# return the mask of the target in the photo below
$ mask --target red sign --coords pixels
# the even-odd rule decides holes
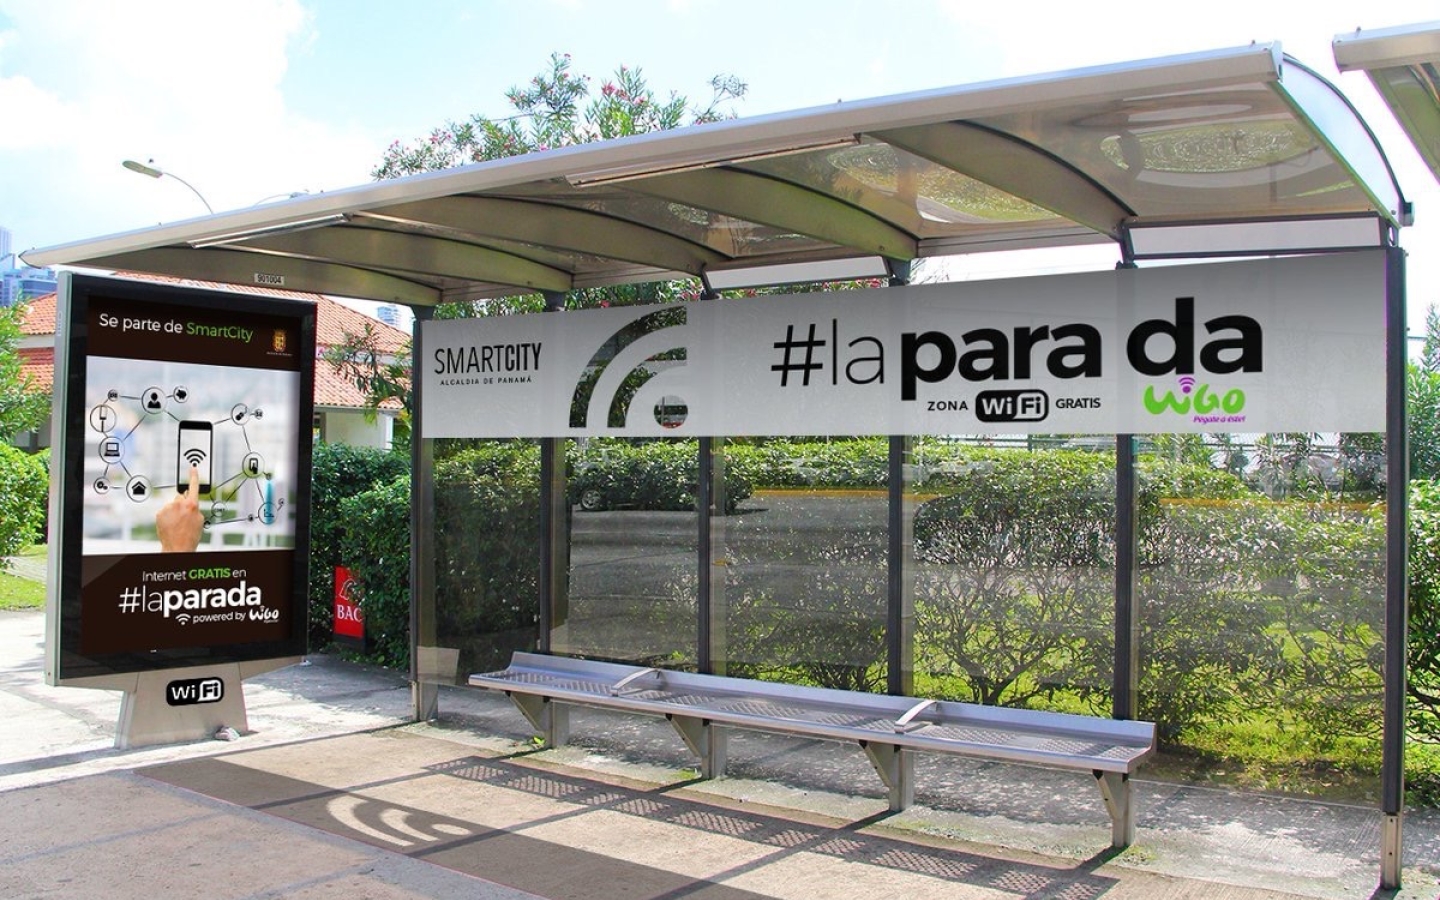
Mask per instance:
[[[359,583],[345,566],[337,566],[335,570],[335,582],[333,613],[333,633],[338,638],[344,638],[363,643],[365,637],[363,616],[359,603]]]

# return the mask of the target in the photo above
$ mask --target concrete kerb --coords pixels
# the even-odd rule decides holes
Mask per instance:
[[[442,688],[439,721],[411,724],[409,684],[400,674],[319,656],[308,666],[278,670],[246,683],[251,732],[232,744],[216,741],[125,751],[112,748],[119,696],[112,692],[49,688],[43,684],[43,615],[36,613],[0,613],[0,714],[8,724],[0,750],[0,792],[141,768],[379,729],[419,739],[443,740],[486,756],[522,755],[526,765],[665,786],[720,803],[744,804],[851,822],[870,820],[885,807],[883,791],[861,753],[844,745],[743,733],[733,737],[731,778],[695,783],[693,761],[663,721],[577,709],[572,746],[535,753],[529,724],[500,696],[462,688]],[[1140,780],[1140,841],[1130,851],[1103,862],[1107,871],[1134,871],[1205,880],[1219,890],[1257,888],[1319,898],[1368,898],[1377,884],[1378,813],[1368,808]],[[900,816],[882,817],[880,828],[924,840],[959,841],[1000,854],[1024,853],[1077,862],[1091,860],[1107,845],[1108,825],[1089,784],[1071,783],[1073,776],[1033,769],[1020,778],[994,772],[992,766],[922,758],[918,805]],[[1440,815],[1414,810],[1407,821],[1404,900],[1436,897],[1440,863]]]

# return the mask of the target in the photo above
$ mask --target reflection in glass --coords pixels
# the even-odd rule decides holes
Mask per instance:
[[[977,443],[930,438],[917,447],[912,488],[918,502],[912,520],[915,564],[916,690],[923,695],[981,703],[1084,711],[1106,708],[1112,678],[1115,488],[1113,438],[1101,443],[1079,437],[1053,449],[1034,439],[989,439]]]
[[[806,442],[779,440],[730,445],[725,448],[725,469],[730,481],[757,484],[756,494],[725,519],[716,554],[718,620],[724,622],[724,641],[715,655],[726,664],[726,674],[882,693],[886,687],[887,532],[887,445],[883,437]]]
[[[456,662],[447,661],[440,680],[448,682],[450,673],[462,680],[470,673],[504,668],[514,650],[535,650],[539,604],[538,578],[541,562],[539,537],[540,494],[539,449],[535,441],[511,440],[435,440],[434,538],[435,542],[435,646],[459,654]]]
[[[698,446],[694,440],[605,440],[574,441],[567,452],[570,462],[569,577],[567,606],[551,633],[551,648],[554,653],[676,668],[693,668],[697,662],[698,528],[695,500],[698,481]]]
[[[1384,474],[1381,435],[1155,435],[1142,457],[1142,509],[1138,591],[1141,610],[1140,715],[1158,722],[1162,744],[1206,772],[1237,756],[1245,759],[1248,778],[1280,779],[1269,786],[1355,799],[1373,788],[1378,771],[1385,578]]]

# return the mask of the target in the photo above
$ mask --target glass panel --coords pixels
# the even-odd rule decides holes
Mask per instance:
[[[1064,220],[1045,209],[951,169],[883,143],[863,143],[857,146],[795,155],[748,163],[743,167],[790,181],[844,200],[894,222],[921,237],[960,233],[983,226],[989,229],[998,223],[1056,223]]]
[[[627,188],[624,183],[609,187],[570,188],[562,182],[508,187],[502,195],[524,198],[532,197],[560,205],[589,210],[650,227],[706,246],[729,257],[747,257],[777,253],[792,253],[826,248],[828,243],[767,225],[735,218],[713,211],[661,198],[645,196]]]
[[[914,556],[914,682],[917,695],[996,705],[1023,706],[1108,715],[1113,671],[1115,466],[1113,436],[1002,437],[980,438],[931,437],[915,440],[907,484]]]
[[[813,440],[735,440],[723,450],[727,487],[733,502],[736,493],[749,494],[715,529],[716,670],[731,675],[872,692],[886,691],[887,527],[888,444],[885,438],[826,438]]]
[[[417,659],[423,680],[462,681],[471,673],[504,668],[513,651],[536,649],[539,602],[538,579],[541,565],[539,448],[536,442],[517,440],[434,440],[435,476],[434,500],[435,594],[432,642],[424,639],[430,628],[422,601],[420,646],[438,648],[435,660]]]
[[[551,638],[553,653],[676,668],[693,668],[697,665],[698,523],[695,500],[699,474],[697,441],[691,440],[592,440],[569,442],[570,488],[568,605],[557,612]],[[655,410],[657,416],[683,415],[682,411],[668,407]]]
[[[1141,605],[1140,716],[1158,723],[1162,749],[1185,776],[1357,800],[1373,795],[1379,770],[1385,581],[1384,472],[1381,435],[1278,434],[1274,435],[1151,435],[1141,457],[1141,537],[1138,592]]]
[[[1347,171],[1299,120],[1284,99],[1269,85],[1257,84],[1210,90],[1119,99],[1042,112],[1033,112],[980,119],[978,123],[1040,146],[1099,182],[1142,216],[1182,215],[1218,212],[1233,218],[1254,211],[1273,215],[1288,209],[1317,212],[1368,207],[1368,200]]]

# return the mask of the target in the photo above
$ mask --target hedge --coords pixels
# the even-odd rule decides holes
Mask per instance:
[[[341,543],[343,535],[350,523],[341,507],[342,501],[408,473],[411,465],[407,456],[385,450],[332,443],[318,443],[313,447],[309,573],[309,646],[313,651],[328,646],[333,638],[333,612],[334,568],[339,565],[352,566],[361,561],[345,554]],[[409,512],[398,523],[405,531],[404,543],[408,547]]]
[[[0,572],[9,567],[6,558],[15,555],[26,546],[43,540],[49,479],[44,458],[27,453],[7,444],[0,444]]]
[[[460,674],[504,667],[514,650],[532,650],[536,647],[540,567],[540,461],[538,445],[530,441],[480,443],[436,464],[436,626],[439,645],[460,648]]]
[[[410,476],[406,474],[339,501],[338,509],[343,521],[337,548],[357,581],[369,657],[372,661],[395,668],[408,668],[410,656]]]

